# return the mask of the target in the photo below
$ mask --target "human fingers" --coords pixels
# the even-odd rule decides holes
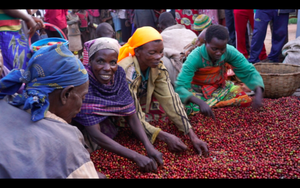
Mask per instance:
[[[262,103],[256,100],[254,100],[252,104],[252,108],[257,111],[258,109],[259,111],[259,109],[262,105]]]
[[[153,160],[148,157],[143,155],[137,155],[139,156],[135,159],[137,160],[135,161],[138,166],[140,171],[145,172],[149,172],[149,163]]]
[[[36,31],[35,29],[31,28],[28,32],[28,33],[29,38],[33,38],[32,37]]]
[[[143,172],[149,172],[149,166],[147,165],[142,165],[144,166],[140,166],[140,171]]]
[[[142,169],[143,172],[149,172],[154,171],[158,168],[157,167],[155,160],[154,160],[151,158],[150,157],[148,162],[147,160],[147,162]]]
[[[204,157],[208,157],[209,155],[209,150],[207,146],[207,144],[203,145],[201,149],[204,151],[202,153]]]
[[[200,157],[202,155],[202,151],[199,145],[196,145],[194,146],[196,150]]]
[[[182,152],[183,151],[186,150],[188,148],[180,139],[179,142],[180,144],[178,146]]]
[[[214,118],[214,115],[211,110],[207,110],[205,113],[205,116]]]
[[[181,152],[187,149],[187,147],[179,138],[174,146],[173,151],[177,152]]]
[[[212,110],[211,111],[211,117],[215,120],[216,120],[215,116]]]
[[[200,149],[198,150],[199,156],[202,156],[202,150]]]
[[[201,113],[205,116],[209,116],[209,115],[208,111],[203,109],[202,111],[201,109]]]
[[[152,165],[150,167],[150,171],[155,171],[153,172],[157,173],[157,168],[158,166],[155,159],[150,159],[153,161],[149,164]]]
[[[158,163],[159,164],[157,165],[162,167],[164,165],[162,155],[162,153],[158,154],[160,155],[155,156],[154,161],[155,159]]]

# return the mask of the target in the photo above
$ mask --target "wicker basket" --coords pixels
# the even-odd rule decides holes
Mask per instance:
[[[262,77],[264,82],[265,87],[264,96],[266,98],[278,98],[282,97],[291,96],[300,86],[300,66],[298,65],[289,64],[277,63],[258,63],[254,64],[255,67]]]

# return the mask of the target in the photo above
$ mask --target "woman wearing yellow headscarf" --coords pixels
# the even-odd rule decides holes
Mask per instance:
[[[131,54],[133,57],[135,54],[134,49],[142,45],[155,40],[162,40],[162,38],[159,32],[152,27],[148,26],[146,26],[144,27],[138,28],[132,36],[132,37],[129,38],[128,42],[123,45],[119,51],[118,62],[125,58]],[[145,32],[147,35],[147,37],[145,37]]]
[[[177,126],[178,130],[183,132],[184,134],[188,134],[194,146],[199,154],[203,154],[206,158],[208,155],[207,143],[199,139],[193,130],[183,106],[178,95],[174,90],[171,84],[168,72],[160,59],[163,57],[163,45],[162,38],[159,32],[152,27],[148,26],[143,26],[145,27],[138,28],[126,44],[121,47],[118,58],[118,65],[122,67],[125,71],[127,80],[131,94],[134,100],[137,115],[144,127],[147,135],[151,142],[153,144],[156,138],[167,143],[168,146],[171,151],[182,151],[187,149],[187,147],[179,138],[172,134],[163,131],[159,128],[151,125],[147,122],[154,120],[163,119],[167,116]]]

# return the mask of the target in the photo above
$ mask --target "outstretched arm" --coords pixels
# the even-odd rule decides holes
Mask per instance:
[[[259,86],[257,86],[255,90],[255,96],[253,101],[252,106],[255,110],[257,110],[262,106],[263,106],[262,102],[263,96],[263,89]]]
[[[136,113],[133,114],[129,116],[126,116],[126,120],[129,124],[135,136],[142,142],[146,149],[149,157],[158,162],[160,166],[164,166],[163,165],[162,153],[161,153],[155,149],[153,145],[151,144],[139,119]]]
[[[41,28],[42,26],[43,28],[43,23],[41,26],[41,23],[39,21],[37,22],[34,20],[32,16],[28,14],[17,9],[2,9],[2,11],[6,14],[15,18],[19,18],[25,21],[26,24],[29,29],[29,37],[32,37],[36,30]]]
[[[87,126],[85,127],[88,133],[92,138],[95,142],[103,148],[120,156],[125,157],[137,163],[137,164],[141,169],[142,170],[148,172],[152,171],[156,171],[157,169],[155,162],[151,159],[138,153],[123,146],[113,140],[101,132],[99,123],[92,126]]]
[[[215,117],[213,112],[209,105],[204,101],[194,96],[190,96],[192,97],[189,97],[187,101],[197,105],[199,106],[201,114],[206,115],[204,116],[212,117],[215,121]]]
[[[156,79],[155,84],[154,95],[159,102],[160,103],[170,119],[174,122],[177,128],[185,134],[188,134],[194,146],[199,154],[204,156],[207,157],[208,155],[208,150],[207,143],[199,139],[193,130],[183,106],[177,93],[176,93],[171,85],[169,77],[167,70],[163,71],[165,67],[161,67],[161,72],[159,78]],[[209,106],[203,101],[208,107],[211,110]]]

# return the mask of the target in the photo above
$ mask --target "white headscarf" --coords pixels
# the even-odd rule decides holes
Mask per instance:
[[[117,52],[117,54],[119,54],[119,50],[121,46],[119,44],[117,40],[112,38],[106,37],[103,37],[95,39],[93,43],[88,50],[88,54],[89,58],[93,55],[98,51],[104,49],[111,49]]]

